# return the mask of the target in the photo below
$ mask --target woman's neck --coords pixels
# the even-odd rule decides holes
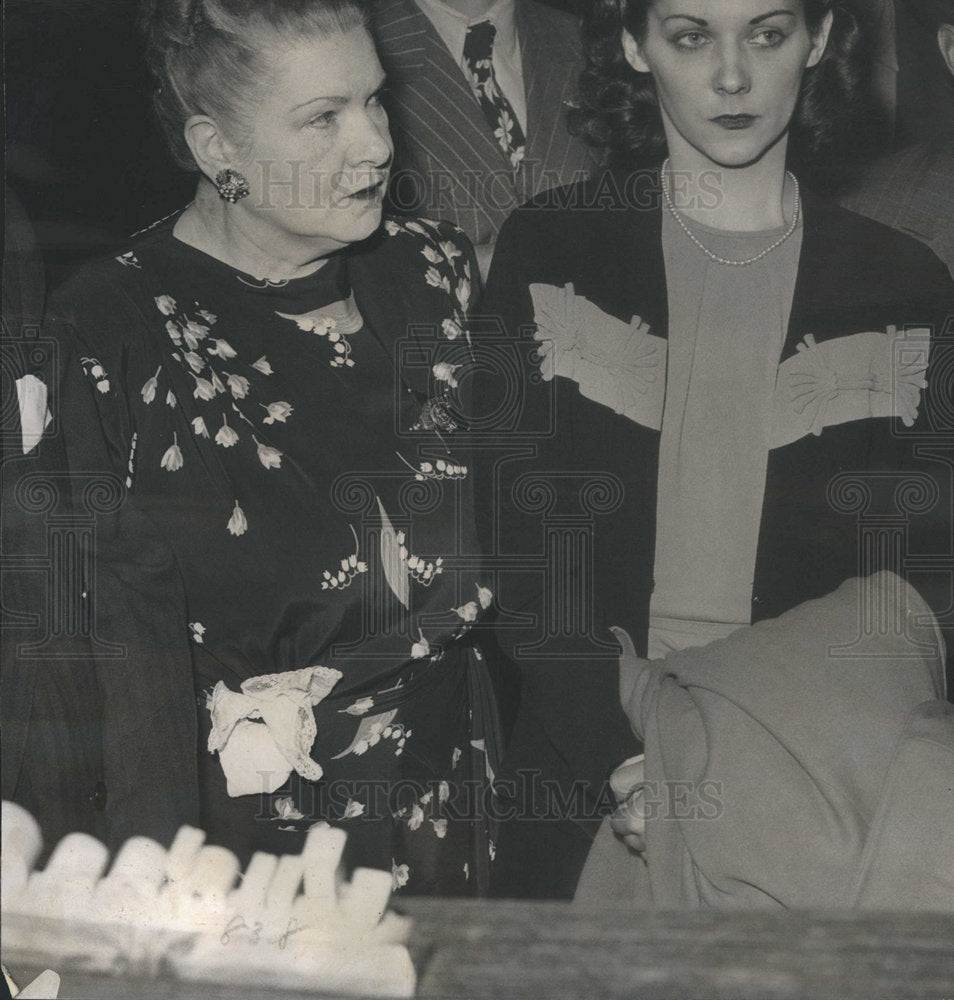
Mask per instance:
[[[692,149],[674,151],[670,158],[667,173],[671,201],[678,212],[686,218],[717,229],[754,232],[775,229],[789,224],[794,210],[794,185],[785,170],[785,143],[779,143],[756,162],[743,167],[725,167],[717,165]]]
[[[195,201],[183,212],[172,231],[179,240],[219,260],[260,280],[278,281],[306,276],[315,272],[325,264],[328,255],[316,255],[315,240],[291,238],[269,227],[255,224],[254,218],[221,199],[210,182],[203,176],[199,181]]]

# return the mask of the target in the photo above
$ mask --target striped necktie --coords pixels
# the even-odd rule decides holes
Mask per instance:
[[[500,147],[509,158],[512,168],[516,171],[524,158],[526,142],[524,133],[517,119],[512,106],[497,84],[492,61],[493,45],[496,33],[496,26],[490,20],[484,20],[468,27],[463,50],[464,59],[480,106]]]

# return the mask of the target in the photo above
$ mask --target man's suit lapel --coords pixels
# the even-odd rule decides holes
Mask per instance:
[[[411,0],[387,0],[379,6],[375,19],[375,30],[384,66],[395,94],[394,132],[413,137],[414,152],[426,156],[427,169],[440,174],[428,179],[437,190],[457,189],[456,202],[473,206],[474,198],[465,193],[476,185],[487,185],[494,174],[510,175],[508,161],[492,136],[470,86],[430,21]],[[507,200],[507,184],[492,185],[492,208],[487,212],[475,206],[473,210],[498,227],[515,204],[512,196]],[[469,176],[475,168],[481,173],[477,178]]]
[[[523,198],[528,198],[549,187],[570,183],[575,172],[582,174],[593,167],[595,159],[580,142],[571,139],[565,124],[566,104],[576,92],[579,55],[553,21],[554,14],[541,9],[533,0],[518,0],[516,7],[516,23],[520,43],[528,121],[526,163],[528,176],[523,178]]]

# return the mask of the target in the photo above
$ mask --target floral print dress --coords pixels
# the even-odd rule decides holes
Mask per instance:
[[[117,516],[101,525],[96,548],[99,595],[93,631],[134,650],[114,670],[127,672],[129,698],[154,675],[192,678],[197,766],[180,780],[198,782],[199,820],[210,841],[233,848],[245,862],[255,850],[295,854],[311,824],[325,820],[348,831],[347,863],[392,870],[395,890],[467,895],[484,891],[493,850],[486,797],[500,741],[493,690],[477,636],[492,599],[473,534],[472,486],[458,396],[472,359],[465,321],[475,275],[471,248],[456,228],[423,220],[389,220],[371,240],[330,260],[311,276],[282,282],[258,281],[175,239],[172,219],[136,237],[126,253],[85,268],[57,295],[49,328],[59,345],[61,383],[54,397],[73,469],[102,471],[121,484]],[[163,760],[162,742],[183,737],[159,726],[142,737]],[[120,697],[106,693],[107,711],[126,712]],[[149,832],[149,822],[126,819],[123,829]]]

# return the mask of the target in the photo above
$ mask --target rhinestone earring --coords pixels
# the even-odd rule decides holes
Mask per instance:
[[[250,192],[247,179],[240,173],[227,167],[216,174],[214,182],[220,197],[224,200],[234,204],[239,200],[247,196]]]

